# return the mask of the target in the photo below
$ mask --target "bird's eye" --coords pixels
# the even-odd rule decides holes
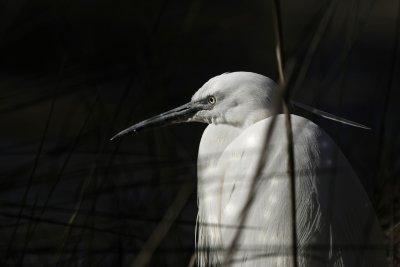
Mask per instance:
[[[213,96],[209,96],[208,98],[208,102],[213,105],[216,103],[216,98]]]

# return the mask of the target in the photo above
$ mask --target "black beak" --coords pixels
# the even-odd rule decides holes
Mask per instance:
[[[166,112],[143,121],[136,124],[120,132],[111,138],[110,140],[113,140],[131,133],[135,133],[141,131],[142,129],[159,127],[179,123],[186,122],[190,121],[197,112],[201,110],[210,109],[208,105],[199,101],[200,102],[190,102],[181,106]]]

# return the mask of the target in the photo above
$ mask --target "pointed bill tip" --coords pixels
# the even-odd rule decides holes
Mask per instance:
[[[109,139],[109,141],[113,141],[121,136],[119,135],[121,134],[117,134],[115,135]]]
[[[136,130],[136,129],[132,127],[129,128],[124,130],[115,135],[108,140],[113,141],[114,141],[114,140],[126,135],[132,132],[134,132],[135,134]]]

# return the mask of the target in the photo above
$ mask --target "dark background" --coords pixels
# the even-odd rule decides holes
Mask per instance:
[[[187,124],[149,131],[115,142],[108,142],[111,136],[131,124],[189,101],[192,94],[211,77],[222,73],[242,70],[255,72],[277,79],[272,1],[255,0],[248,1],[152,0],[143,1],[121,0],[83,1],[61,0],[2,0],[0,4],[0,256],[2,266],[130,266],[165,215],[168,223],[176,219],[152,255],[149,266],[187,266],[193,254],[196,213],[196,161],[198,144],[205,125]],[[398,63],[399,3],[393,0],[284,1],[281,5],[285,54],[288,61],[295,62],[294,85],[288,87],[294,100],[369,126],[369,131],[343,125],[294,109],[295,113],[314,120],[333,137],[353,166],[372,200],[388,237],[389,256],[399,235],[390,230],[398,219],[399,167],[399,67]],[[304,78],[299,77],[300,69],[304,71]]]

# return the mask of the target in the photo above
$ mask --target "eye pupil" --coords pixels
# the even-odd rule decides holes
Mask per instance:
[[[210,96],[208,99],[208,102],[211,104],[215,104],[216,100],[214,96]]]

